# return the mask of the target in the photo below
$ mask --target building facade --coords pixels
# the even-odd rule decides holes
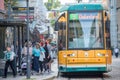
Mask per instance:
[[[0,27],[0,58],[4,56],[2,54],[1,56],[3,49],[6,47],[3,45],[6,45],[2,43],[5,43],[5,34],[4,33],[6,28],[5,28],[1,26]],[[0,19],[4,19],[5,17],[5,13],[4,4],[4,0],[0,0]]]
[[[118,42],[118,46],[120,49],[120,0],[117,0],[117,32]]]
[[[0,10],[4,10],[4,0],[0,0]]]
[[[4,7],[4,0],[0,0],[0,19],[3,19],[4,17],[5,10]]]

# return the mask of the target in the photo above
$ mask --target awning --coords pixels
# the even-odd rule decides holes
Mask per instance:
[[[11,27],[16,26],[25,26],[26,24],[25,20],[15,19],[0,19],[0,27],[6,27],[4,26],[8,27],[7,26]]]

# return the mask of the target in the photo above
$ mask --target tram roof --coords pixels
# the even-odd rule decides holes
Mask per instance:
[[[61,12],[66,11],[74,11],[87,10],[103,10],[104,9],[102,5],[100,4],[71,4],[73,5],[69,5],[63,6],[60,10]]]

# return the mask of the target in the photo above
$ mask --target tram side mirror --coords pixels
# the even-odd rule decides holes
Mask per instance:
[[[107,16],[107,12],[105,12],[105,16]]]
[[[55,22],[55,26],[54,30],[57,31],[59,30],[59,23],[57,22]]]

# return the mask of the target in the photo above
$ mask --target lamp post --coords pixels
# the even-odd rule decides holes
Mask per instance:
[[[9,0],[7,4],[8,5],[7,16],[8,16],[7,19],[10,19],[11,17],[11,1]],[[9,40],[10,36],[9,37],[10,31],[9,33],[10,28],[7,27],[7,32],[6,30],[7,36],[7,46],[11,45],[9,44]]]
[[[30,79],[30,69],[31,65],[30,62],[31,58],[30,60],[29,47],[28,45],[29,41],[29,0],[26,0],[27,2],[26,1],[27,5],[27,76],[26,74],[27,79]]]
[[[50,28],[51,27],[47,26],[48,30],[48,39],[50,36]]]
[[[8,3],[8,9],[7,13],[8,15],[8,19],[12,18],[11,17],[11,1],[9,0]]]

